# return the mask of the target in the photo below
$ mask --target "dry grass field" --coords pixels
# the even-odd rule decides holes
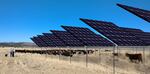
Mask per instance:
[[[86,55],[74,55],[70,60],[70,57],[59,56],[45,55],[36,54],[24,53],[17,53],[16,52],[15,57],[5,57],[5,54],[12,48],[0,48],[0,74],[113,74],[113,65],[112,52],[107,52],[103,50],[99,51],[94,52],[96,53],[90,54],[88,56],[88,63],[87,68],[85,63],[86,59]],[[149,74],[150,72],[150,58],[149,51],[145,51],[145,63],[132,63],[125,55],[126,52],[130,52],[128,53],[134,52],[135,54],[135,51],[121,50],[119,51],[120,55],[117,57],[115,57],[115,73],[118,74]],[[136,53],[143,53],[142,51],[138,51],[137,49]],[[33,49],[31,48],[23,48],[26,49]]]

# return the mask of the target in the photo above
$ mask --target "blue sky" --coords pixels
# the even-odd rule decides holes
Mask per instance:
[[[144,9],[149,10],[150,10],[150,0],[0,0],[0,42],[32,42],[29,38],[35,35],[40,34],[44,32],[49,32],[49,30],[64,30],[59,26],[62,25],[67,25],[84,27],[91,28],[89,29],[94,30],[78,19],[81,18],[86,18],[99,20],[108,21],[112,22],[119,26],[124,27],[128,27],[141,29],[144,31],[150,32],[150,23],[149,23],[138,17],[117,6],[116,3],[119,3],[127,5]]]

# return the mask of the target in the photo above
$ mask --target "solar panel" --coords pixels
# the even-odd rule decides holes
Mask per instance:
[[[47,37],[55,46],[62,47],[66,46],[64,42],[59,39],[59,38],[54,35],[50,33],[43,33],[43,35]]]
[[[38,37],[33,37],[36,42],[42,47],[46,47],[46,45],[44,41],[43,41]]]
[[[83,45],[90,46],[113,46],[113,43],[112,43],[99,35],[96,34],[87,28],[77,27],[65,26],[61,26],[66,30],[68,30],[66,31],[70,33],[79,40],[83,42],[85,44]]]
[[[149,22],[150,22],[150,11],[146,10],[133,7],[120,4],[117,4],[118,6],[128,11],[141,18]]]
[[[45,43],[47,46],[48,47],[55,47],[55,44],[45,36],[43,35],[38,35],[38,37],[42,39]]]
[[[143,30],[130,28],[119,27],[121,28],[128,32],[132,33],[134,35],[146,43],[146,45],[150,45],[150,33],[146,32],[141,31]]]
[[[79,40],[71,34],[69,32],[65,31],[64,31],[50,30],[52,31],[51,32],[59,38],[68,46],[84,46],[84,44]]]
[[[150,32],[144,32],[143,36],[143,40],[150,46]]]
[[[40,44],[34,36],[32,39],[32,41],[38,45],[39,47],[43,47],[41,44],[41,42]]]
[[[48,45],[46,40],[44,36],[40,35],[37,35],[37,36],[43,43],[45,47],[49,47],[49,45]]]
[[[93,28],[100,33],[106,37],[111,40],[119,46],[143,46],[144,44],[142,40],[140,40],[136,37],[128,32],[125,31],[119,27],[114,24],[110,22],[99,21],[95,20],[83,19],[79,19],[81,20]]]
[[[37,46],[42,47],[34,38],[30,38]]]

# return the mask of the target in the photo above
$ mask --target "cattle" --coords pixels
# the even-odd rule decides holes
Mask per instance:
[[[142,59],[142,54],[140,53],[136,54],[132,54],[126,53],[125,55],[129,58],[131,62],[135,62],[133,61],[137,62],[136,61],[140,62],[144,61]]]
[[[7,55],[9,54],[5,54],[5,57],[9,56]]]
[[[70,56],[71,57],[75,54],[81,54],[85,55],[86,54],[90,54],[94,53],[94,50],[27,50],[23,49],[25,50],[16,50],[16,52],[23,53],[30,53],[43,54],[56,55],[68,56],[66,57]]]
[[[106,48],[105,52],[111,52],[111,50],[107,50]]]
[[[68,56],[72,57],[74,55],[69,51],[64,51],[60,54],[64,56]]]
[[[119,56],[119,53],[112,53],[114,57],[115,56]]]

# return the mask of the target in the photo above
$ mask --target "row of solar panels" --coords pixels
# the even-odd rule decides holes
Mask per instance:
[[[97,20],[81,19],[84,22],[96,30],[104,36],[107,38],[103,38],[102,36],[96,34],[90,30],[86,28],[77,27],[63,26],[62,27],[67,31],[60,31],[52,30],[52,34],[48,33],[43,33],[43,35],[39,35],[35,37],[31,38],[38,46],[43,47],[57,47],[62,46],[60,47],[67,46],[112,46],[116,45],[121,46],[149,46],[150,44],[150,33],[146,32],[141,31],[143,30],[137,29],[127,28],[119,27],[116,25],[110,22],[98,21]],[[126,10],[140,17],[149,22],[150,22],[150,11],[145,10],[128,6],[119,4],[117,4],[117,5]]]
[[[67,31],[63,31],[51,30],[52,34],[50,33],[43,33],[43,35],[39,35],[35,37],[31,38],[33,42],[37,44],[40,47],[57,47],[62,46],[60,47],[69,46],[113,46],[113,44],[109,41],[99,35],[96,34],[87,28],[77,27],[65,26],[61,26]]]
[[[150,44],[150,33],[146,32],[141,31],[143,30],[138,29],[126,28],[120,27],[116,25],[113,23],[109,22],[101,21],[86,19],[79,19],[82,21],[87,24],[94,29],[100,33],[101,35],[98,35],[91,31],[90,29],[86,28],[79,27],[65,26],[61,26],[67,31],[63,31],[51,30],[52,34],[50,33],[43,33],[43,35],[38,35],[34,37],[31,38],[33,42],[37,44],[40,47],[57,47],[76,46],[74,47],[81,46],[116,46],[114,45],[123,46],[149,46]],[[103,37],[104,35],[106,37]],[[101,36],[102,34],[103,36]]]

